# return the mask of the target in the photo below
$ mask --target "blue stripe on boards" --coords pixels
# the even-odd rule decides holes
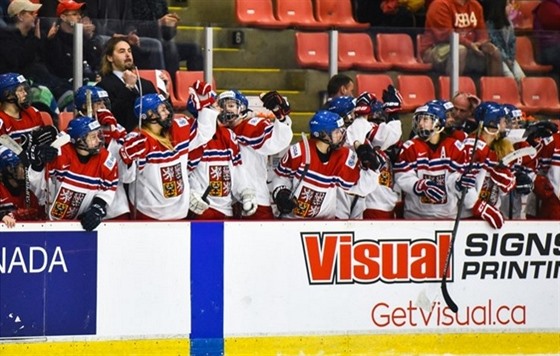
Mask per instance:
[[[224,260],[224,222],[191,222],[191,332],[190,355],[194,356],[201,355],[224,355],[223,324],[224,276],[223,272]]]

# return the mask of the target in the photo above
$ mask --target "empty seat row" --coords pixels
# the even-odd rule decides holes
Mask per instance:
[[[560,114],[560,104],[556,82],[550,77],[527,77],[522,80],[519,88],[515,79],[508,77],[480,77],[480,90],[476,91],[476,85],[470,77],[459,77],[459,90],[476,94],[484,101],[494,101],[503,104],[507,103],[515,105],[520,109],[529,113]],[[435,86],[430,77],[426,75],[399,75],[395,84],[389,75],[381,74],[357,74],[356,78],[357,92],[369,91],[381,99],[382,91],[390,84],[396,85],[403,97],[403,112],[411,112],[428,101],[436,98],[448,100],[450,96],[449,88],[450,82],[448,77],[439,77],[438,84],[438,95],[436,96]]]
[[[357,23],[353,17],[351,0],[235,0],[235,7],[236,17],[239,24],[247,26],[276,29],[282,29],[290,27],[294,27],[309,30],[323,30],[331,28],[337,28],[349,30],[361,30],[369,28],[369,24]]]
[[[410,36],[406,34],[376,34],[377,51],[376,52],[371,38],[368,34],[360,33],[340,33],[338,43],[338,69],[343,70],[353,69],[377,71],[398,70],[416,72],[426,72],[432,69],[432,64],[423,63],[415,57],[413,42]],[[300,67],[324,70],[329,68],[329,33],[296,32],[295,37],[296,61]]]

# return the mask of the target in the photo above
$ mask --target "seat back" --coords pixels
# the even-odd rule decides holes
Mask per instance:
[[[329,41],[328,34],[324,32],[311,33],[301,32],[296,32],[295,37],[296,60],[301,68],[327,69],[329,61]]]
[[[482,101],[493,101],[502,104],[512,104],[520,108],[522,107],[517,83],[513,77],[486,77],[484,76],[480,78],[480,97]]]
[[[174,89],[173,82],[169,73],[164,69],[140,69],[139,74],[141,78],[151,81],[158,93],[163,94],[164,92],[162,88],[158,84],[158,76],[160,72],[166,76],[167,79],[168,80],[161,85],[165,85],[166,90],[169,95],[169,100],[173,107],[177,109],[183,109],[184,107],[181,101],[176,98]]]
[[[530,38],[526,36],[516,36],[516,59],[520,65],[520,66],[531,65],[535,64],[534,53],[533,46]]]
[[[369,35],[364,33],[349,33],[345,34],[341,33],[339,36],[338,58],[339,62],[339,67],[343,64],[348,64],[350,67],[354,65],[360,63],[377,62],[377,60],[374,56],[374,50],[372,41]]]
[[[39,111],[42,121],[45,126],[52,126],[54,125],[52,117],[49,112],[45,111]]]
[[[540,2],[540,0],[524,0],[522,1],[516,1],[519,6],[520,16],[519,20],[514,21],[514,27],[516,30],[527,31],[533,31],[533,11]]]
[[[59,131],[63,131],[67,129],[69,123],[74,117],[74,112],[64,111],[59,113],[58,122],[58,129]]]
[[[370,24],[356,22],[352,13],[352,5],[350,0],[314,0],[315,10],[315,17],[320,22],[329,24],[334,27],[338,27],[350,30],[355,29],[353,30],[365,29],[369,28]]]
[[[253,26],[279,28],[286,27],[288,25],[283,24],[274,17],[273,5],[271,0],[235,0],[235,6],[236,18],[239,24],[247,26]]]
[[[547,109],[554,109],[557,111],[560,106],[558,95],[558,90],[555,80],[549,77],[526,77],[522,79],[521,84],[522,101],[526,106],[537,109],[539,111],[547,111]]]
[[[192,71],[178,70],[175,75],[176,91],[176,95],[177,99],[183,103],[187,102],[189,95],[189,89],[196,80],[204,80],[204,71]],[[216,91],[216,84],[213,78],[212,84],[212,88]]]
[[[376,35],[377,53],[380,61],[395,64],[418,63],[415,58],[412,40],[409,35],[405,34],[391,33],[392,34],[384,33],[380,33]]]
[[[459,92],[464,92],[472,94],[477,95],[476,85],[471,77],[464,76],[460,76],[458,85],[459,89]],[[438,78],[439,86],[439,98],[443,100],[450,100],[451,96],[450,95],[450,78],[447,76],[441,76]]]
[[[402,104],[403,111],[407,111],[409,112],[414,110],[418,107],[423,105],[429,101],[435,99],[435,90],[431,77],[424,75],[399,75],[397,78],[397,86],[403,98],[403,106]]]
[[[374,94],[380,101],[382,97],[382,93],[388,86],[394,84],[390,76],[385,74],[357,74],[356,79],[357,93],[361,93],[365,91],[369,92]]]
[[[311,0],[276,0],[276,6],[275,13],[278,20],[284,23],[305,28],[317,29],[322,28],[326,29],[330,26],[325,23],[321,23],[316,20],[313,14],[313,6]]]

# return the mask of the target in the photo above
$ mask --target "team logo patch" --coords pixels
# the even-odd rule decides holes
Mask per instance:
[[[162,180],[163,196],[166,198],[170,198],[179,196],[183,193],[184,189],[184,183],[182,175],[181,166],[180,162],[176,165],[168,167],[162,167],[160,170]]]
[[[175,119],[176,122],[179,127],[184,127],[188,125],[188,120],[186,118],[183,117]]]
[[[421,178],[426,179],[428,179],[437,184],[441,189],[446,190],[445,179],[445,174],[441,174],[443,175],[425,175]],[[447,203],[447,194],[441,203],[438,203],[423,195],[420,198],[421,203],[426,204],[442,204],[442,205]]]
[[[104,163],[104,166],[111,170],[113,169],[116,163],[116,159],[110,153]]]
[[[209,182],[211,189],[209,195],[216,197],[221,197],[228,196],[231,191],[231,175],[230,170],[228,166],[210,166],[209,175]]]
[[[353,152],[355,151],[349,151],[349,154],[345,163],[347,167],[353,168],[356,166],[357,162],[357,155]]]
[[[483,181],[479,196],[483,200],[487,202],[492,205],[496,205],[499,195],[499,190],[498,186],[494,183],[489,175],[486,175]]]
[[[290,149],[291,156],[294,158],[300,157],[302,154],[302,152],[299,145],[295,144],[296,145],[292,145]]]
[[[301,191],[298,197],[297,201],[297,205],[294,210],[294,214],[298,216],[310,218],[316,217],[319,213],[326,194],[325,192],[318,192],[314,190],[304,186]]]
[[[253,126],[257,126],[260,121],[260,118],[256,117],[255,117],[248,120],[248,124]]]
[[[70,190],[66,188],[61,188],[51,208],[50,215],[54,218],[59,220],[74,219],[76,218],[79,209],[85,197],[85,193],[81,193]]]

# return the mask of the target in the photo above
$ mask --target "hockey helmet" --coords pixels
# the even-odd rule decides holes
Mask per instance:
[[[74,96],[75,107],[79,110],[84,113],[86,112],[87,96],[88,89],[91,94],[91,103],[94,104],[99,102],[103,103],[106,109],[110,110],[111,108],[109,96],[107,92],[103,89],[96,86],[86,85],[86,86],[79,87]]]
[[[86,151],[91,155],[98,154],[104,143],[100,124],[95,118],[84,116],[75,118],[69,122],[67,130],[66,130],[71,139],[71,143],[78,149]],[[90,132],[96,132],[98,140],[90,143],[88,139],[90,137]]]
[[[134,105],[134,113],[137,118],[141,119],[142,122],[151,123],[157,123],[166,129],[170,128],[171,126],[173,115],[173,110],[171,106],[162,94],[147,94],[137,98]]]
[[[328,110],[337,114],[342,117],[346,126],[349,126],[354,120],[354,110],[356,106],[356,103],[354,98],[350,96],[340,96],[332,99],[329,102]]]
[[[27,79],[23,75],[16,73],[7,73],[0,75],[0,102],[7,102],[15,104],[22,109],[30,106],[29,85]],[[24,98],[18,99],[16,92],[21,85],[24,90],[26,94]]]
[[[446,120],[446,111],[444,106],[437,102],[429,102],[424,105],[417,108],[414,113],[413,116],[414,125],[413,130],[421,139],[425,140],[429,140],[435,132],[440,132],[444,129]],[[432,119],[432,126],[430,129],[422,128],[419,125],[421,119],[426,117]]]
[[[330,145],[334,149],[340,147],[344,142],[344,137],[338,142],[334,144],[332,135],[335,130],[340,130],[343,136],[344,136],[346,132],[345,128],[344,121],[337,113],[326,110],[320,110],[314,114],[309,123],[309,127],[312,137],[316,138]]]

